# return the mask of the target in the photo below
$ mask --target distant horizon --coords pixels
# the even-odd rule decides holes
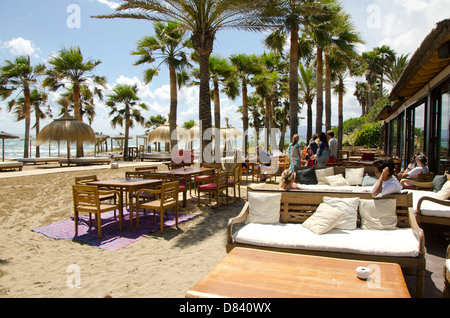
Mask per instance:
[[[103,93],[105,97],[110,94],[113,86],[120,83],[137,84],[142,101],[149,105],[150,110],[143,112],[144,118],[159,114],[167,118],[169,111],[169,91],[168,70],[162,66],[158,76],[148,86],[143,83],[142,74],[147,66],[132,66],[136,59],[129,53],[136,48],[136,42],[144,36],[153,34],[153,24],[148,21],[142,21],[119,19],[106,20],[92,19],[91,15],[112,13],[120,2],[105,0],[63,0],[57,1],[45,0],[39,1],[18,0],[0,2],[0,26],[2,30],[0,37],[0,66],[8,59],[12,59],[19,55],[30,55],[33,65],[45,62],[62,47],[79,46],[85,58],[93,58],[103,61],[96,70],[96,74],[106,76],[108,80],[107,88]],[[390,1],[382,0],[342,0],[344,10],[351,15],[356,31],[360,32],[365,44],[357,47],[359,52],[367,51],[384,44],[390,45],[398,54],[413,54],[427,35],[436,27],[436,23],[448,17],[448,13],[441,9],[450,6],[450,0],[417,0],[413,1],[399,0]],[[265,51],[262,41],[267,34],[236,31],[222,31],[217,34],[213,53],[226,57],[236,53],[261,54]],[[179,90],[177,119],[179,125],[190,120],[198,121],[198,87],[186,87]],[[96,100],[96,116],[92,125],[94,131],[116,136],[125,131],[121,128],[112,129],[104,101]],[[364,78],[348,78],[345,83],[347,90],[344,99],[344,120],[361,117],[361,108],[353,94],[356,79],[363,82]],[[225,124],[225,117],[230,117],[230,125],[242,130],[242,119],[240,114],[236,115],[237,109],[242,104],[240,95],[234,101],[221,95],[221,124]],[[7,112],[7,101],[0,101],[0,130],[17,135],[24,134],[24,122],[16,122],[14,114]],[[61,91],[50,93],[49,99],[55,119],[60,109],[55,102]],[[337,95],[332,95],[332,126],[337,126]],[[146,129],[138,126],[129,132],[134,136],[144,134]],[[306,120],[300,120],[299,132],[306,135]],[[41,122],[41,129],[53,120],[47,119]],[[79,24],[72,18],[79,10]],[[306,117],[305,107],[298,117]],[[313,124],[315,121],[315,100],[313,106]],[[32,115],[31,126],[35,123]]]

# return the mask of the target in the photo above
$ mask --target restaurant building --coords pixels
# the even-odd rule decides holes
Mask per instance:
[[[424,153],[428,159],[428,165],[431,171],[437,174],[442,174],[446,171],[450,171],[450,146],[449,142],[450,124],[450,18],[438,23],[436,28],[427,36],[421,45],[411,58],[408,64],[390,95],[391,105],[385,107],[377,117],[383,121],[382,130],[382,146],[385,153],[401,158],[403,168],[413,161],[415,153]]]

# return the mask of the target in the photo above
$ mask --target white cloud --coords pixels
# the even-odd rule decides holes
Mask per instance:
[[[114,9],[115,9],[120,6],[120,4],[116,2],[107,0],[96,0],[100,3],[107,5],[109,8]]]
[[[28,55],[36,57],[39,57],[38,52],[42,51],[38,48],[36,48],[32,42],[21,37],[18,37],[13,39],[9,41],[3,42],[1,44],[1,48],[8,49],[12,55]]]

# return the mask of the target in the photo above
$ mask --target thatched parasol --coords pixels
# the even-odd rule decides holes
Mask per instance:
[[[70,156],[70,142],[84,142],[95,143],[96,138],[94,132],[90,126],[75,118],[71,116],[67,112],[60,118],[55,120],[51,123],[43,128],[38,135],[36,139],[36,144],[40,145],[46,142],[55,141],[59,141],[63,140],[67,141],[67,157],[69,162]]]
[[[18,139],[19,137],[5,132],[3,131],[0,132],[0,137],[2,140],[2,161],[5,161],[4,148],[4,139]]]
[[[168,122],[167,122],[163,125],[161,125],[151,131],[148,136],[148,142],[152,143],[153,142],[160,142],[169,143],[171,139],[170,126]],[[177,136],[177,140],[186,142],[186,143],[190,142],[191,138],[190,139],[191,134],[190,133],[187,129],[180,127],[177,126],[176,131]]]

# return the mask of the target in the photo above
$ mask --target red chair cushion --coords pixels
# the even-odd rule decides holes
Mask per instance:
[[[361,157],[361,160],[364,161],[370,161],[375,159],[375,154],[373,153],[363,153]]]
[[[234,184],[234,180],[232,179],[228,179],[228,184],[234,185],[232,184]]]
[[[203,185],[199,186],[199,189],[202,190],[212,190],[216,189],[216,184],[214,183],[210,183]]]
[[[194,179],[198,180],[210,178],[211,178],[215,177],[211,175],[202,175],[198,176]]]
[[[179,191],[186,191],[186,186],[184,185],[179,185]]]

